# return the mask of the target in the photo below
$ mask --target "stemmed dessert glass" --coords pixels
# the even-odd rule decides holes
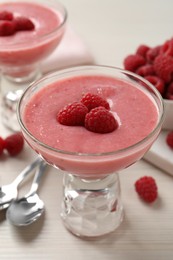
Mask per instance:
[[[30,34],[32,38],[25,36],[27,37],[21,36],[23,32],[16,32],[21,35],[18,40],[12,36],[1,37],[0,46],[0,59],[1,81],[2,109],[2,121],[4,125],[12,130],[17,131],[19,130],[19,127],[16,116],[16,108],[18,100],[22,93],[25,88],[33,81],[41,77],[41,72],[39,66],[40,62],[52,53],[59,44],[64,34],[66,25],[67,17],[67,12],[63,5],[55,0],[45,0],[44,2],[41,0],[31,0],[27,2],[30,4],[32,3],[43,7],[48,8],[53,11],[57,15],[60,20],[56,27],[50,29],[48,33],[45,31],[37,35],[36,30],[29,32],[25,33],[25,35]],[[34,22],[36,28],[41,28],[34,14],[28,14],[32,17],[28,17]],[[25,4],[25,1],[21,0],[10,0],[9,2],[13,4],[18,3]],[[3,0],[4,1],[0,1],[0,10],[3,11],[5,7],[1,6],[1,4],[8,4],[8,2]],[[53,19],[50,17],[45,17],[44,23],[48,23],[48,19]],[[16,15],[20,15],[17,11]],[[8,10],[11,10],[9,5]]]
[[[23,94],[19,102],[17,112],[19,123],[24,136],[26,140],[33,150],[37,153],[47,162],[55,168],[60,169],[64,172],[63,185],[63,196],[61,216],[66,228],[74,234],[81,237],[98,237],[114,231],[119,226],[123,219],[123,207],[121,199],[119,176],[118,172],[138,161],[151,146],[160,132],[163,120],[163,104],[161,96],[158,92],[149,82],[130,72],[116,68],[101,66],[82,66],[57,72],[48,75],[35,82],[28,87]],[[158,119],[152,131],[140,141],[123,149],[108,152],[94,153],[86,153],[72,152],[54,148],[39,140],[28,128],[25,121],[25,108],[32,97],[45,87],[55,82],[61,81],[63,79],[69,79],[74,77],[88,75],[96,76],[100,75],[114,78],[127,83],[131,84],[145,92],[148,97],[156,106],[158,113]],[[103,83],[100,81],[99,86]]]

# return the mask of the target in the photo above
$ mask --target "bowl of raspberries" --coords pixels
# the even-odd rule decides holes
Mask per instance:
[[[173,130],[173,38],[165,41],[163,44],[152,47],[144,44],[138,46],[135,51],[131,54],[125,57],[124,62],[123,60],[124,69],[128,70],[135,73],[149,81],[149,82],[155,86],[162,96],[164,101],[165,109],[165,117],[163,125],[163,129],[169,130]]]

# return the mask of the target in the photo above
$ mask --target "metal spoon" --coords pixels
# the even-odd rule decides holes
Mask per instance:
[[[27,177],[38,164],[42,161],[41,158],[37,158],[34,162],[27,166],[17,177],[11,184],[5,185],[1,187],[0,188],[0,210],[4,209],[8,207],[12,200],[17,198],[18,189],[18,185],[23,181],[25,177]]]
[[[34,178],[30,191],[24,197],[17,200],[13,200],[9,207],[8,208],[6,214],[7,219],[14,225],[17,226],[25,226],[30,224],[37,220],[42,214],[44,210],[44,204],[42,200],[40,200],[40,199],[36,192],[38,189],[39,183],[44,171],[47,164],[45,162],[41,162],[37,171]]]

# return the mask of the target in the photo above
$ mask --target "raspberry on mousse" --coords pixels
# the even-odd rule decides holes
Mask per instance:
[[[5,20],[12,21],[13,19],[13,13],[9,11],[1,11],[0,14],[0,20]]]
[[[89,130],[90,131],[97,133],[108,133],[112,132],[118,128],[118,124],[112,113],[103,107],[100,106],[93,109],[86,115],[85,120],[85,128]]]
[[[61,110],[59,112],[57,116],[57,121],[62,124],[65,125],[71,126],[84,125],[85,117],[88,112],[88,108],[80,102],[74,102],[70,104],[69,104],[66,106]]]
[[[118,127],[118,123],[114,116],[110,111],[110,107],[108,101],[98,95],[90,93],[86,93],[82,98],[80,102],[74,102],[66,106],[61,110],[58,112],[57,117],[57,121],[61,124],[69,126],[83,126],[88,130],[92,132],[104,134],[105,133],[109,133],[117,129]]]
[[[28,17],[20,16],[15,17],[12,12],[10,12],[5,10],[0,12],[0,36],[10,36],[18,32],[19,31],[29,31],[34,29],[35,27],[34,23]]]
[[[14,22],[12,21],[4,20],[0,20],[0,36],[8,36],[12,35],[16,32],[16,28]]]
[[[100,106],[104,107],[109,110],[110,108],[109,103],[104,99],[100,96],[95,94],[89,93],[86,94],[82,97],[81,102],[82,103],[87,107],[89,111],[94,108]]]

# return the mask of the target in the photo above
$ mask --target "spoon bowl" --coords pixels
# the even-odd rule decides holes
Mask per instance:
[[[37,220],[42,214],[44,211],[44,204],[37,194],[33,194],[35,195],[30,196],[27,198],[25,198],[25,197],[15,201],[11,204],[9,209],[7,212],[7,217],[13,225],[18,226],[25,226],[30,224]]]
[[[34,162],[27,166],[16,178],[12,183],[5,185],[1,186],[0,189],[0,210],[6,209],[8,207],[12,200],[16,199],[17,198],[18,190],[18,186],[25,178],[26,177],[31,173],[32,173],[33,169],[42,161],[40,158],[37,158]]]
[[[6,215],[6,216],[10,223],[16,226],[26,226],[34,222],[41,216],[44,211],[44,204],[42,200],[39,197],[36,192],[38,189],[39,183],[44,172],[47,164],[46,163],[42,161],[39,166],[35,174],[35,176],[30,190],[28,194],[27,194],[23,197],[19,199],[13,200],[7,210]]]

